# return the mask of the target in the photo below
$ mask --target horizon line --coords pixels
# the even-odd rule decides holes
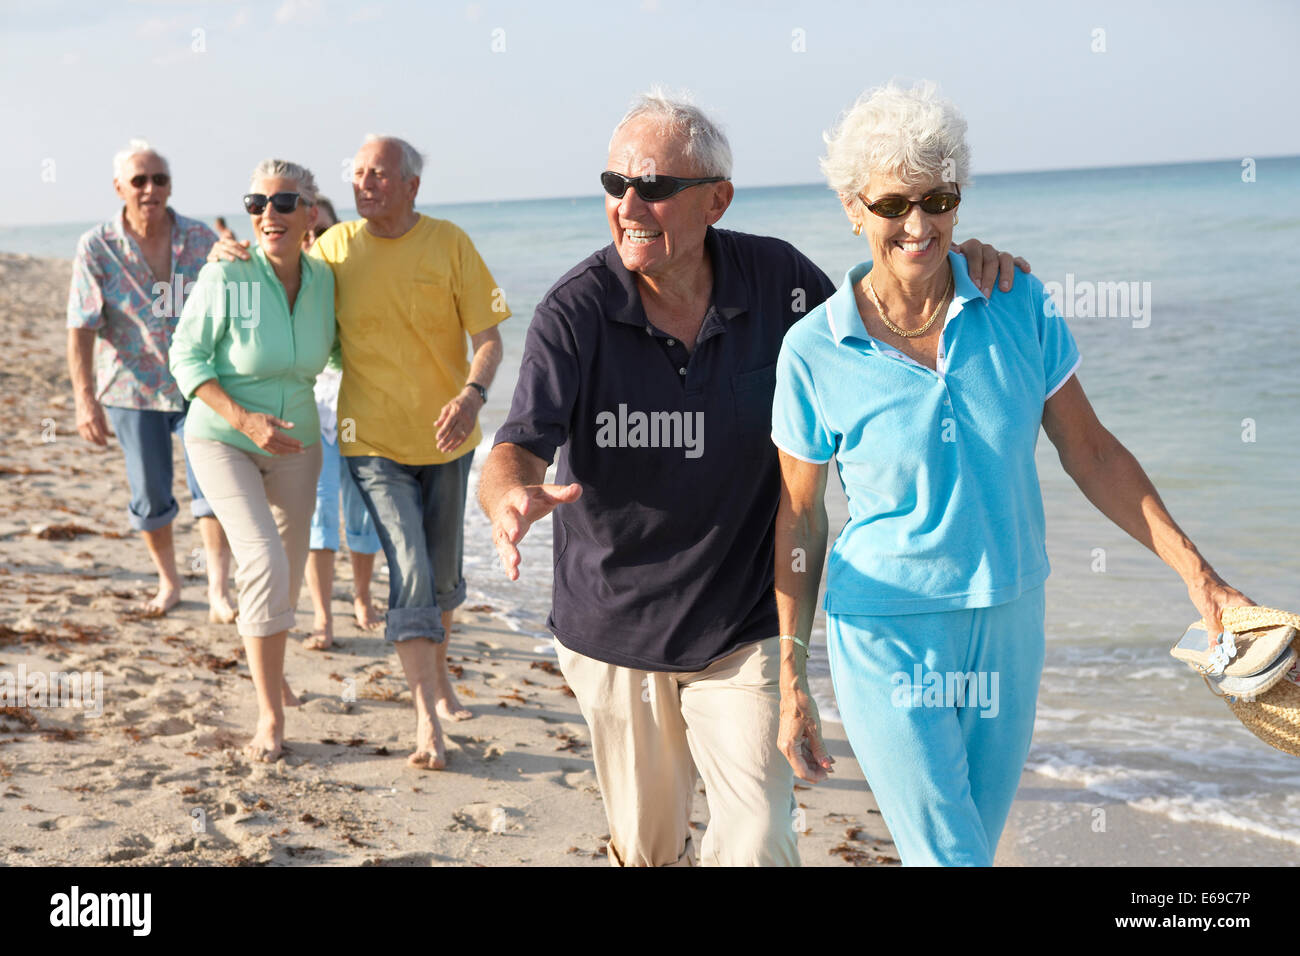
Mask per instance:
[[[1246,158],[1261,160],[1300,159],[1300,153],[1249,157],[1219,157],[1202,159],[1136,163],[1001,170],[972,174],[972,178],[1029,175],[1197,165],[1232,162],[1239,163]],[[521,202],[550,202],[568,200],[574,201],[600,198],[601,192],[594,191],[590,193],[528,197],[510,197],[415,203],[415,208],[453,207]],[[737,186],[737,191],[825,186],[821,181],[772,183]],[[1,229],[79,225],[98,220],[62,220],[51,222],[24,222],[0,224]],[[355,207],[345,207],[335,203],[336,208],[355,211]],[[201,215],[188,218],[205,218]]]

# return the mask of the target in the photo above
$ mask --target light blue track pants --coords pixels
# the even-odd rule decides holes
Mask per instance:
[[[887,616],[828,615],[828,654],[834,688],[845,731],[905,865],[991,865],[1029,751],[1044,655],[1044,589],[1040,585],[1005,605],[931,613]]]

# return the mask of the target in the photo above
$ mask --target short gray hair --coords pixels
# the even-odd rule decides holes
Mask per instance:
[[[685,139],[685,157],[696,169],[701,176],[715,176],[731,178],[733,157],[730,145],[720,126],[700,109],[691,103],[688,95],[674,96],[657,85],[636,98],[631,107],[614,129],[610,142],[611,149],[620,131],[632,121],[645,117],[656,119],[670,132]]]
[[[270,178],[286,178],[294,181],[302,198],[313,205],[317,202],[319,193],[313,174],[306,168],[298,164],[279,159],[272,158],[261,161],[251,174],[250,185],[255,184],[259,179]]]
[[[367,134],[363,140],[363,145],[376,142],[395,145],[399,148],[401,159],[400,169],[403,180],[408,180],[421,176],[425,157],[409,143],[399,137],[373,134]]]
[[[144,154],[156,156],[163,164],[165,169],[170,173],[169,165],[166,159],[152,147],[150,143],[143,139],[131,139],[126,146],[113,157],[113,173],[115,179],[121,179],[125,170],[126,166],[130,159],[137,155]]]
[[[953,103],[939,96],[937,85],[925,81],[907,89],[893,82],[865,91],[824,137],[828,153],[819,163],[831,190],[848,197],[865,191],[872,172],[892,175],[908,185],[920,185],[937,178],[960,185],[969,184],[970,151],[965,139],[967,123]]]

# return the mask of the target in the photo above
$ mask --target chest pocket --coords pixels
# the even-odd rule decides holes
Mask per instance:
[[[770,439],[773,400],[776,376],[776,364],[732,376],[732,387],[736,433],[742,441],[745,454],[760,457],[772,450]]]
[[[420,279],[412,283],[408,319],[413,332],[422,340],[430,343],[433,354],[446,357],[454,362],[455,357],[464,358],[465,344],[454,297],[449,286],[445,282]]]

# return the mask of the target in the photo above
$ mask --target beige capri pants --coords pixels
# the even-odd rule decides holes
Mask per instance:
[[[780,647],[777,636],[741,647],[697,672],[654,672],[621,667],[584,656],[554,640],[560,666],[590,729],[594,762],[610,829],[607,861],[614,866],[697,866],[690,816],[697,778],[703,778],[710,819],[698,850],[698,864],[714,866],[799,866],[793,769],[778,748]]]
[[[304,574],[322,454],[319,440],[297,454],[272,456],[249,452],[221,441],[185,438],[192,469],[228,539],[235,562],[239,611],[237,630],[243,637],[266,637],[288,630],[293,624],[299,591]]]

